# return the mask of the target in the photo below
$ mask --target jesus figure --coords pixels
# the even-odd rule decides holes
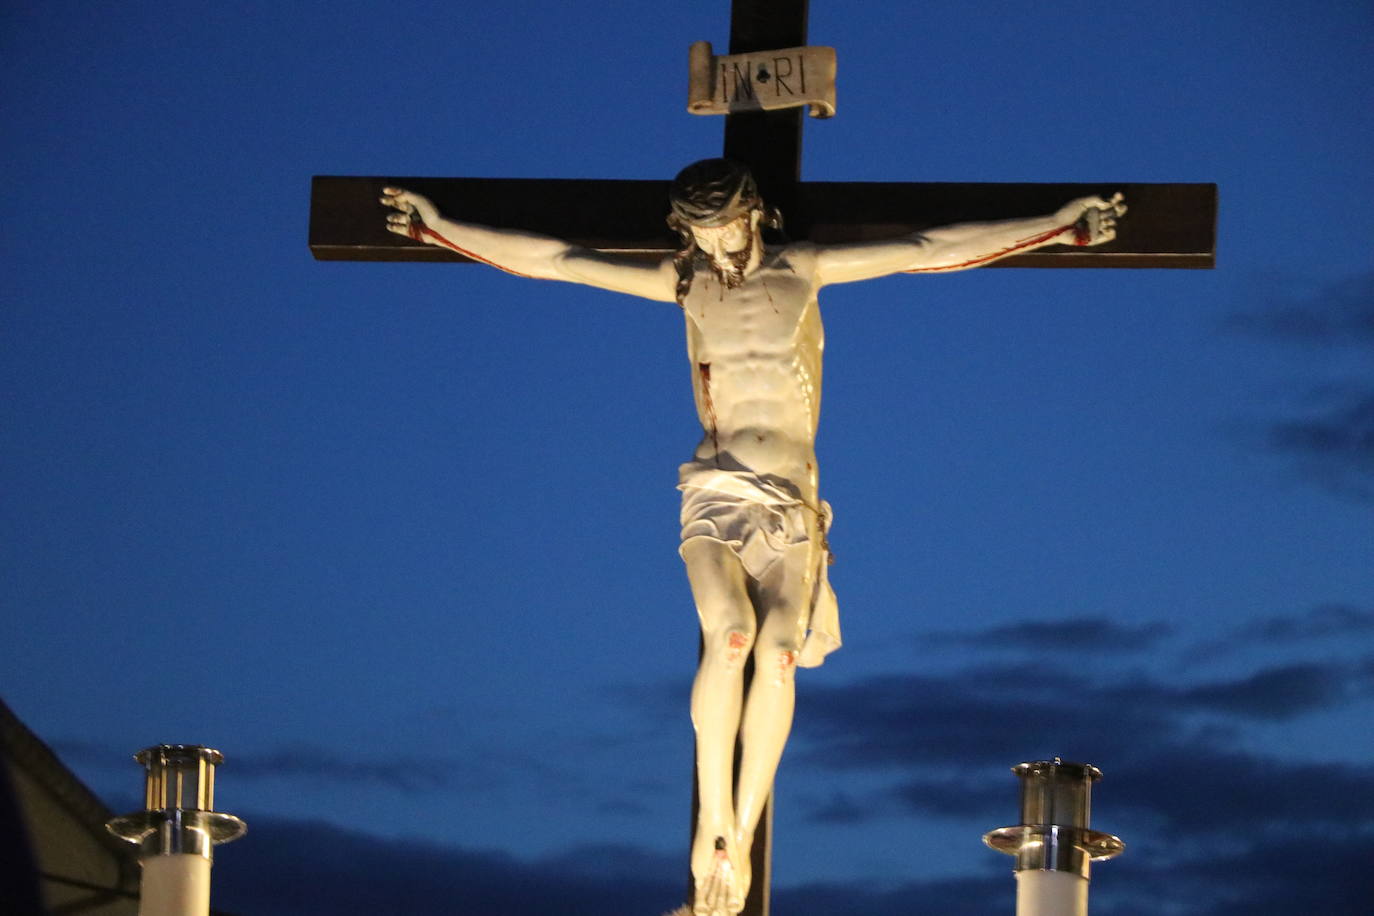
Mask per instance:
[[[814,443],[819,419],[823,334],[817,294],[823,286],[905,272],[945,272],[975,267],[1006,256],[1053,244],[1094,245],[1114,239],[1116,220],[1126,212],[1121,196],[1078,198],[1045,217],[951,226],[879,242],[821,245],[805,241],[765,246],[760,229],[780,226],[780,215],[766,207],[747,168],[728,160],[711,159],[687,166],[671,184],[669,222],[681,239],[679,252],[655,262],[573,246],[556,238],[447,220],[425,197],[397,188],[385,188],[388,229],[522,276],[580,283],[663,302],[675,302],[683,311],[696,410],[704,432],[691,460],[680,466],[682,556],[698,613],[704,646],[691,695],[691,717],[696,733],[699,807],[691,852],[695,915],[732,916],[742,911],[750,885],[750,850],[793,719],[795,668],[815,666],[840,643],[837,606],[827,578],[829,505],[820,499]],[[745,696],[744,668],[752,653],[755,674]],[[737,739],[742,751],[737,773],[733,762]]]

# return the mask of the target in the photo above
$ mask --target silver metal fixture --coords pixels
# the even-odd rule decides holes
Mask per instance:
[[[234,815],[214,811],[214,790],[215,768],[224,761],[220,751],[197,745],[159,745],[139,751],[133,758],[145,768],[145,810],[113,819],[105,826],[115,835],[140,847],[140,856],[190,854],[210,859],[213,846],[237,839],[246,832],[246,824]]]
[[[1020,781],[1020,823],[988,832],[983,839],[990,848],[1016,857],[1017,916],[1087,916],[1090,862],[1116,857],[1125,847],[1118,837],[1089,828],[1091,784],[1103,775],[1095,766],[1056,759],[1021,763],[1012,769]]]

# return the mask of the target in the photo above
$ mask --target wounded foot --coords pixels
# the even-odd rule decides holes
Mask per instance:
[[[714,839],[714,849],[706,875],[697,875],[695,881],[695,899],[693,909],[694,916],[734,916],[743,910],[747,887],[742,886],[740,873],[733,859],[732,852],[725,837],[719,836]]]

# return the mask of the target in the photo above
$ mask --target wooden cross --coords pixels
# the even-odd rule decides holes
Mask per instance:
[[[800,181],[803,107],[727,114],[723,156],[746,164],[753,172],[765,201],[782,209],[787,235],[823,244],[892,238],[955,223],[1037,216],[1054,211],[1069,199],[1122,192],[1131,209],[1112,242],[1088,248],[1058,246],[1007,257],[988,267],[1209,268],[1213,266],[1217,193],[1215,184],[1163,184],[857,183]],[[321,260],[424,261],[462,262],[471,260],[444,247],[418,244],[388,231],[377,201],[386,185],[401,186],[429,197],[443,212],[470,222],[542,233],[585,247],[635,254],[654,260],[673,253],[678,241],[665,225],[669,181],[316,176],[313,180],[309,241],[314,256]],[[808,0],[732,0],[730,55],[805,46]],[[768,916],[772,809],[771,801],[754,838],[752,888],[742,916]],[[697,805],[694,778],[693,825]]]
[[[782,209],[788,236],[824,244],[891,238],[953,223],[1037,216],[1052,212],[1072,198],[1123,192],[1131,210],[1112,243],[1086,248],[1057,246],[1003,258],[988,267],[1213,268],[1217,193],[1216,184],[1109,183],[1103,184],[1012,183],[799,182],[803,108],[730,114],[726,117],[724,155],[750,166],[766,202]],[[386,185],[398,185],[430,197],[441,211],[478,224],[516,228],[552,236],[586,247],[640,254],[652,260],[674,252],[678,241],[665,225],[668,180],[497,179],[314,176],[308,243],[318,260],[407,261],[468,261],[465,257],[443,247],[417,244],[387,230],[376,203]],[[733,0],[729,53],[739,54],[805,45],[808,0]]]
[[[730,114],[726,118],[724,155],[750,166],[766,202],[782,209],[788,236],[824,244],[892,238],[959,222],[1042,216],[1074,198],[1123,192],[1131,210],[1111,243],[1085,248],[1057,246],[1002,258],[987,267],[1213,268],[1217,193],[1215,183],[1000,183],[800,182],[802,108]],[[466,262],[470,259],[443,247],[417,244],[388,231],[376,205],[385,185],[399,185],[429,197],[441,211],[478,224],[518,228],[559,238],[581,246],[657,258],[674,253],[678,241],[665,225],[668,180],[529,179],[314,176],[308,244],[318,260]],[[730,54],[805,45],[808,0],[733,0]]]

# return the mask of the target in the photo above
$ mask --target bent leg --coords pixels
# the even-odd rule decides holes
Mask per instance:
[[[740,724],[745,662],[754,643],[757,628],[744,570],[738,558],[728,544],[706,536],[685,540],[681,549],[702,629],[703,650],[691,697],[691,715],[696,734],[699,808],[691,858],[696,890],[695,912],[699,914],[736,913],[744,904],[736,879],[740,868],[733,788],[734,752]]]

